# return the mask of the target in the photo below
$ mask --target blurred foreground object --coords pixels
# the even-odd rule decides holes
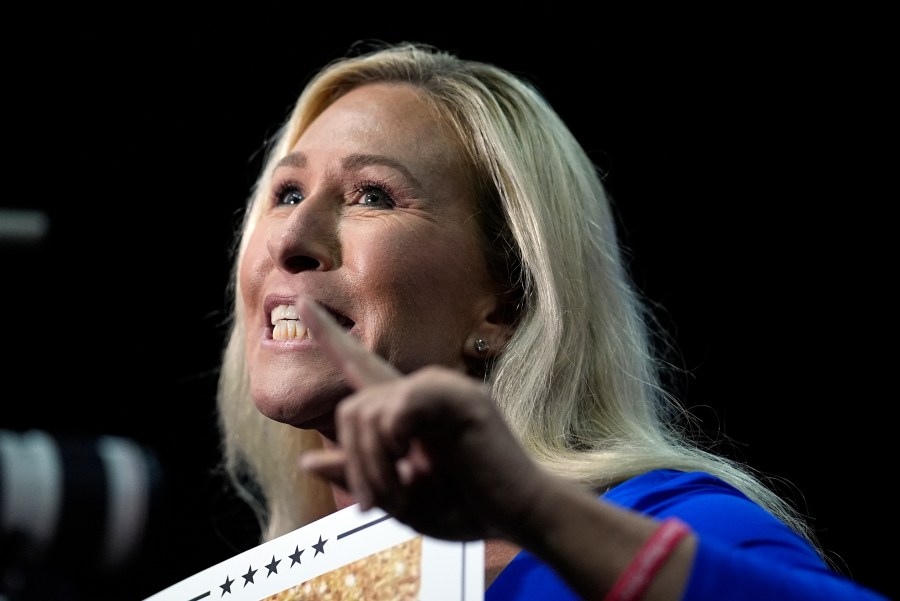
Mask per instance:
[[[10,245],[33,246],[41,244],[47,235],[50,225],[47,215],[43,212],[35,210],[0,208],[0,245]]]
[[[19,432],[0,430],[0,585],[0,600],[6,594],[9,600],[41,598],[47,580],[70,583],[75,588],[79,580],[111,577],[131,566],[140,555],[151,532],[150,523],[158,520],[162,498],[162,476],[159,462],[153,453],[130,439],[115,436],[85,437],[65,437],[38,430]]]

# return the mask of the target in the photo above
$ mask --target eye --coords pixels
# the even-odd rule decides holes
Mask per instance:
[[[366,207],[383,208],[395,208],[395,201],[385,189],[378,185],[374,185],[368,184],[357,189],[358,199],[358,204]]]
[[[296,205],[303,201],[304,197],[301,191],[296,187],[292,185],[284,185],[276,189],[273,195],[275,204],[280,205]]]

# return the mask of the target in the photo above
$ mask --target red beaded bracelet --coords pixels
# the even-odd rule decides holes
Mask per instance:
[[[690,533],[690,529],[680,520],[673,518],[666,518],[659,527],[644,543],[638,552],[605,597],[603,601],[635,601],[640,599],[653,578],[664,562],[674,550],[680,541]]]

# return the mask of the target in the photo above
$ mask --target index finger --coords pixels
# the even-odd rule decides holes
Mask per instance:
[[[298,313],[314,339],[326,354],[337,366],[347,379],[348,383],[357,390],[365,386],[379,383],[398,378],[402,374],[390,364],[368,348],[342,328],[320,305],[304,294],[297,304]]]

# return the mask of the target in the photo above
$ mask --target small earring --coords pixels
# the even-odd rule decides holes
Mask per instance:
[[[485,340],[481,338],[477,338],[474,343],[474,347],[477,353],[484,353],[490,349],[489,344]]]

